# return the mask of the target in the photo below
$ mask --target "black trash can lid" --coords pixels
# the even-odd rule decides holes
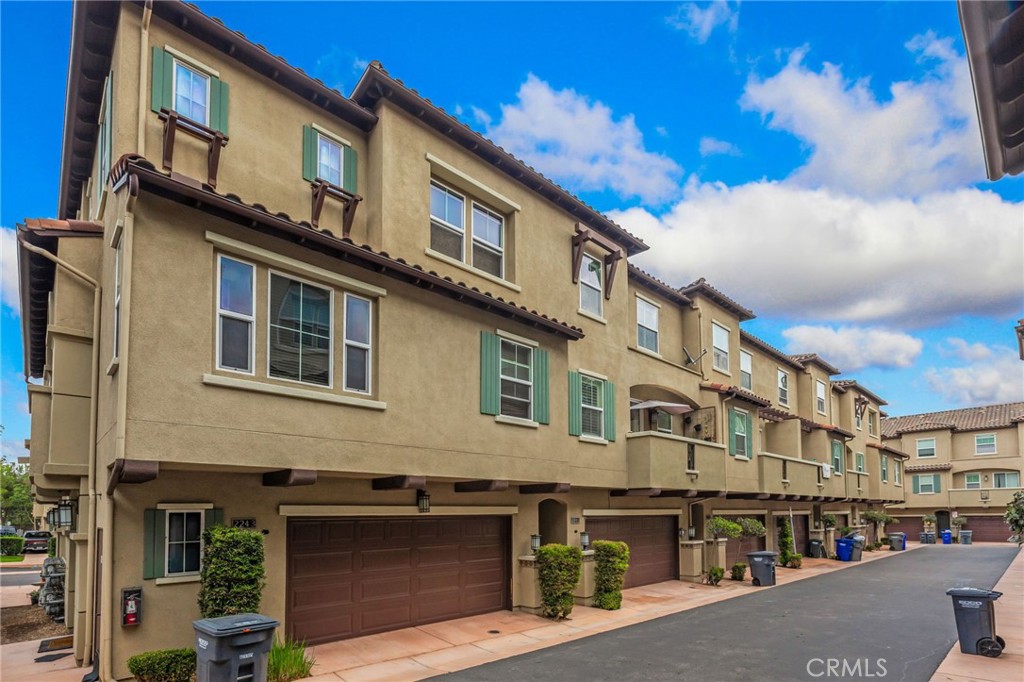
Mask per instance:
[[[193,621],[194,628],[199,631],[215,637],[222,637],[254,631],[260,631],[276,628],[280,622],[264,615],[253,613],[245,613],[228,616],[203,619]]]
[[[1002,592],[972,587],[959,587],[946,590],[947,595],[955,597],[976,598],[981,598],[995,600],[1002,596]]]
[[[775,557],[779,554],[773,551],[761,550],[747,553],[748,557]]]

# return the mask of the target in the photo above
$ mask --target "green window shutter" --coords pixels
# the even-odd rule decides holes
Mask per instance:
[[[174,59],[161,48],[154,46],[152,50],[151,79],[151,109],[157,113],[162,108],[173,109],[173,69]]]
[[[164,577],[165,553],[166,511],[157,509],[145,509],[144,514],[143,563],[143,579]]]
[[[229,95],[229,89],[228,84],[216,77],[210,77],[210,103],[209,126],[214,129],[228,135]]]
[[[937,474],[933,475],[934,488],[934,492],[937,493],[941,492],[941,476]]]
[[[343,189],[354,194],[357,194],[357,152],[349,146],[343,146]]]
[[[920,481],[918,475],[913,475],[913,494],[919,494],[920,490]]]
[[[745,441],[746,445],[746,450],[745,454],[748,459],[752,458],[752,441],[753,437],[752,418],[749,412],[741,416],[743,416],[745,422],[746,432],[746,437]]]
[[[311,125],[303,125],[303,178],[311,183],[316,179],[317,171],[317,134]]]
[[[534,364],[533,374],[534,420],[541,424],[549,424],[550,420],[549,409],[550,396],[549,391],[549,356],[547,351],[535,347],[533,352]]]
[[[609,381],[604,381],[604,423],[605,439],[610,442],[616,441],[616,416],[615,387],[614,383]]]
[[[728,414],[729,444],[728,452],[730,456],[736,456],[736,431],[735,427],[738,414],[735,410],[730,409]]]
[[[569,414],[568,423],[569,435],[574,436],[580,436],[582,432],[582,382],[580,373],[575,371],[568,371],[568,380]]]
[[[495,334],[485,331],[481,333],[481,345],[480,410],[482,414],[498,415],[500,410],[500,340]]]
[[[224,525],[223,516],[223,508],[212,508],[214,509],[207,510],[204,517],[205,528],[209,529],[213,526],[218,525]]]

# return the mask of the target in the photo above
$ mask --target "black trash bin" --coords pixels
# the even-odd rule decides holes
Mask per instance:
[[[853,532],[845,536],[845,539],[853,541],[854,545],[851,554],[850,561],[862,561],[862,553],[866,543],[866,537]]]
[[[893,550],[901,551],[906,549],[906,534],[901,532],[889,532],[890,545]]]
[[[812,539],[808,543],[808,547],[807,556],[811,558],[825,558],[825,554],[822,540]]]
[[[959,638],[960,648],[963,653],[993,657],[998,657],[1005,647],[1005,641],[995,633],[995,622],[994,601],[1000,597],[1002,593],[990,590],[968,587],[948,589],[946,593],[952,597],[955,619]]]
[[[776,584],[775,572],[775,560],[778,553],[771,551],[756,551],[747,554],[748,562],[751,571],[752,583],[755,586],[770,586]]]
[[[192,621],[196,637],[197,664],[196,682],[267,682],[267,659],[272,646],[274,631],[280,622],[260,614],[245,613],[236,615]]]

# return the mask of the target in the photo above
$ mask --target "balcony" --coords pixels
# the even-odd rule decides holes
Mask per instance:
[[[1012,499],[1015,493],[1023,489],[1019,487],[1015,488],[949,489],[949,501],[950,507],[956,508],[979,507],[983,508],[1000,509],[1005,508]]]
[[[847,470],[844,477],[846,482],[846,497],[853,499],[870,499],[869,480],[869,474],[866,472],[858,472],[854,470]]]
[[[628,488],[653,488],[666,490],[725,491],[725,462],[727,455],[725,445],[657,432],[646,431],[627,434],[628,444]]]
[[[868,483],[868,498],[874,500],[881,500],[887,502],[903,501],[904,497],[903,488],[894,484],[892,477],[892,473],[890,472],[888,481],[882,481],[879,476],[870,476]]]
[[[773,453],[763,452],[758,455],[761,491],[776,495],[792,495],[816,497],[822,495],[821,489],[818,484],[818,477],[820,466],[817,462],[813,461],[781,456]]]

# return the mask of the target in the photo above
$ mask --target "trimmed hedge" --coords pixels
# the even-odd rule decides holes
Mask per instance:
[[[535,552],[538,568],[541,591],[543,616],[560,620],[566,618],[571,614],[574,604],[573,592],[580,579],[582,567],[582,552],[579,547],[556,544],[549,544],[541,547]]]
[[[595,582],[594,605],[598,608],[609,610],[617,610],[621,607],[624,576],[629,567],[629,548],[626,542],[597,540],[593,544],[595,555]]]
[[[742,562],[736,562],[731,568],[731,579],[735,581],[743,581],[745,577],[747,566],[748,565]]]
[[[24,538],[19,536],[2,536],[0,539],[0,553],[4,556],[21,556],[24,552]]]
[[[56,536],[51,534],[48,540],[48,557],[56,557]]]
[[[196,673],[196,654],[194,649],[187,648],[183,649],[168,649],[145,652],[129,658],[127,662],[129,671],[134,675],[139,682],[194,682]]]
[[[266,583],[265,577],[263,535],[257,531],[219,526],[214,526],[203,531],[204,544],[202,566],[200,575],[201,583],[198,600],[201,616],[207,618],[259,611],[262,591]]]
[[[709,568],[705,577],[705,582],[710,585],[717,586],[724,576],[725,569],[717,566],[713,566]]]

